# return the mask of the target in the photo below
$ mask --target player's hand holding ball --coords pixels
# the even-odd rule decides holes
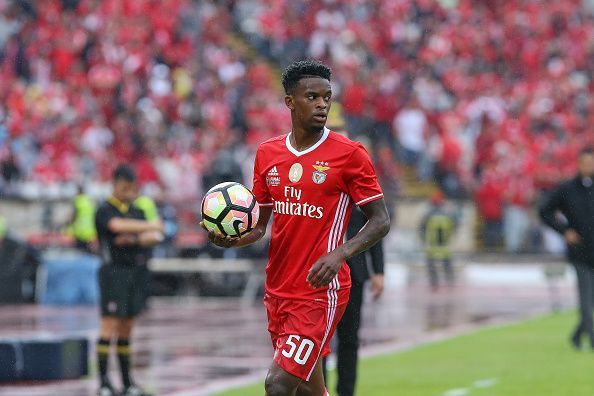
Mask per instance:
[[[233,247],[241,237],[252,231],[258,222],[259,212],[259,207],[254,196],[251,191],[241,184],[233,182],[225,182],[212,187],[206,194],[201,204],[202,220],[200,224],[208,233],[209,241],[217,246],[225,248]]]
[[[238,237],[224,236],[214,231],[210,230],[205,226],[204,222],[200,221],[200,226],[208,232],[208,237],[210,242],[217,246],[225,248],[229,248],[234,246],[234,245],[239,239]]]

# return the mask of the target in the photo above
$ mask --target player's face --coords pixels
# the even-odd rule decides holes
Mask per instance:
[[[578,164],[578,169],[581,176],[588,177],[594,177],[594,154],[583,154],[579,157]]]
[[[330,109],[332,93],[330,82],[324,78],[318,77],[302,78],[291,94],[286,96],[286,104],[294,113],[296,121],[305,129],[309,131],[320,131],[325,126],[328,113]]]
[[[114,197],[123,202],[130,204],[137,198],[138,194],[138,186],[136,182],[131,182],[123,179],[119,179],[114,182],[114,189],[113,193]]]

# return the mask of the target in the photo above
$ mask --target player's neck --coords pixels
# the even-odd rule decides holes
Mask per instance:
[[[324,132],[323,128],[318,131],[314,131],[308,130],[298,126],[293,125],[292,132],[290,138],[291,144],[296,150],[301,151],[305,150],[311,147],[317,143],[321,139]]]

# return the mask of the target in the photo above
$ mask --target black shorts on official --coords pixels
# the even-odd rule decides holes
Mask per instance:
[[[137,316],[145,307],[148,290],[149,276],[149,269],[145,266],[103,265],[99,271],[99,283],[101,299],[101,316],[132,317]]]

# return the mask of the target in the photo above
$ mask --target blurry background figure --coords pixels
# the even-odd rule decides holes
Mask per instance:
[[[524,176],[518,175],[509,181],[504,194],[504,198],[506,202],[503,214],[503,236],[506,253],[520,253],[525,251],[528,233],[530,226],[530,212],[534,202],[535,192],[531,178]]]
[[[205,192],[216,184],[233,181],[234,182],[243,183],[243,172],[241,166],[237,161],[235,153],[230,149],[225,149],[220,151],[213,162],[209,165],[210,169],[206,169],[202,179],[203,189]]]
[[[209,165],[209,169],[205,169],[202,179],[203,191],[205,192],[217,184],[225,182],[235,182],[244,183],[243,172],[241,166],[238,162],[234,153],[231,149],[225,149],[220,151],[213,162]],[[236,249],[221,249],[212,244],[208,244],[206,248],[207,254],[214,258],[233,258],[237,257],[238,253]],[[235,278],[236,274],[226,275],[224,276],[229,276]]]
[[[350,270],[352,283],[348,305],[336,331],[336,363],[338,379],[336,392],[341,396],[353,396],[357,377],[357,372],[359,341],[359,331],[361,319],[361,309],[363,301],[364,285],[367,280],[371,280],[371,294],[376,301],[382,294],[384,287],[384,257],[383,244],[381,240],[368,250],[347,260]],[[355,236],[358,232],[367,222],[366,216],[359,208],[355,206],[348,226],[346,236],[347,240]],[[326,371],[326,359],[323,359],[324,377],[327,378]]]
[[[416,98],[413,98],[405,107],[398,112],[394,119],[393,126],[398,138],[399,145],[401,150],[399,158],[407,165],[412,166],[418,173],[419,180],[427,180],[430,176],[423,166],[426,162],[424,157],[427,146],[428,122],[426,117]]]
[[[341,396],[350,396],[354,395],[357,376],[357,372],[359,341],[359,331],[361,319],[361,308],[363,303],[364,285],[366,281],[371,279],[371,291],[374,299],[378,299],[384,291],[384,258],[383,241],[381,240],[368,250],[347,260],[351,275],[351,287],[349,301],[340,323],[338,324],[335,335],[336,347],[336,365],[338,377],[337,388],[337,394]],[[347,240],[355,236],[367,222],[367,217],[358,207],[354,207],[346,234]],[[328,116],[327,127],[336,132],[346,135],[341,108],[333,105]],[[365,136],[360,135],[353,140],[359,140],[372,156],[372,148],[369,141]],[[324,377],[327,378],[327,359],[323,358]]]
[[[437,191],[431,197],[431,208],[422,221],[420,229],[421,238],[424,244],[430,284],[433,291],[439,289],[439,279],[437,265],[443,264],[446,282],[450,286],[454,284],[454,275],[452,263],[451,240],[457,226],[457,222],[454,216],[446,211],[444,207],[445,201],[445,196],[441,191]]]
[[[39,263],[39,255],[36,251],[10,233],[5,218],[0,215],[0,304],[10,304],[28,302],[34,301],[36,269]]]
[[[155,198],[155,202],[157,206],[158,215],[162,222],[164,227],[164,238],[163,242],[155,247],[153,253],[154,257],[174,257],[177,253],[174,243],[179,230],[177,211],[174,205],[173,206],[169,200],[167,200],[162,189],[157,192]]]
[[[493,250],[498,248],[502,245],[503,222],[503,198],[505,187],[501,178],[494,170],[485,170],[482,174],[479,187],[475,190],[475,198],[478,214],[481,221],[481,239],[485,250]]]
[[[9,196],[13,194],[14,184],[22,179],[23,174],[12,151],[8,151],[5,155],[0,162],[0,174],[2,178],[0,180],[0,196]]]
[[[94,201],[85,193],[82,185],[79,185],[77,194],[73,199],[73,213],[68,228],[69,233],[75,238],[75,247],[81,251],[89,253],[93,252],[94,248],[93,244],[96,242],[97,235],[95,225],[95,218],[96,206]]]
[[[571,343],[577,349],[581,348],[582,337],[586,335],[589,339],[591,348],[594,348],[594,327],[593,320],[594,298],[594,231],[594,149],[586,148],[581,151],[578,162],[578,176],[562,184],[552,192],[540,209],[541,218],[548,226],[564,236],[567,244],[568,259],[576,270],[579,300],[580,319],[571,337]],[[559,211],[564,217],[559,216]]]
[[[350,134],[355,140],[360,135],[369,133],[367,129],[367,123],[365,115],[365,101],[368,94],[368,88],[365,82],[366,77],[359,72],[352,80],[345,83],[342,102],[343,110],[342,112],[345,120],[340,122],[346,122],[346,125],[341,124],[341,130],[346,127]],[[330,124],[331,120],[329,118],[327,127],[334,131],[337,126],[336,123]],[[335,104],[332,105],[330,112],[334,111]]]

